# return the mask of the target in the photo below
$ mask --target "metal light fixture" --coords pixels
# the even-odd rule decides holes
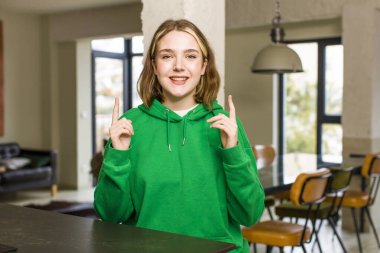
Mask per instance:
[[[275,15],[272,21],[271,37],[272,43],[266,47],[260,50],[256,56],[250,71],[256,73],[269,74],[278,73],[282,73],[303,72],[302,64],[300,59],[296,52],[292,49],[288,47],[283,43],[285,34],[283,27],[281,27],[281,16],[280,12],[279,1],[277,0],[276,3],[276,8]]]

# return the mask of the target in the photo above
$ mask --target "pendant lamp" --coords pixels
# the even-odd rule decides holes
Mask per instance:
[[[276,10],[274,18],[272,20],[271,39],[272,43],[259,51],[255,58],[252,66],[251,71],[255,73],[267,74],[280,73],[284,73],[303,72],[302,64],[300,59],[296,52],[285,44],[284,43],[284,39],[285,33],[283,27],[281,27],[281,17],[279,5],[279,1],[277,0],[276,3]]]

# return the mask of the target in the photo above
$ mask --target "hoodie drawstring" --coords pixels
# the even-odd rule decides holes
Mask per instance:
[[[170,132],[170,118],[169,114],[170,110],[169,109],[165,109],[165,113],[167,117],[167,143],[169,152],[171,152],[172,151],[171,147]],[[183,118],[183,130],[182,132],[183,136],[182,145],[183,147],[186,143],[187,127],[188,120],[188,116],[187,116]],[[193,111],[193,110],[189,112],[192,113]]]
[[[187,117],[184,118],[183,134],[183,140],[182,145],[185,145],[186,139],[186,133],[187,121]]]
[[[170,135],[170,124],[169,113],[169,109],[166,109],[165,112],[167,116],[167,140],[168,148],[169,152],[173,151],[171,150]]]

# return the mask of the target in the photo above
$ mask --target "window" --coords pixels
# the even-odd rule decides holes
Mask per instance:
[[[142,36],[137,36],[130,39],[121,38],[121,37],[116,38],[93,40],[91,44],[92,48],[92,77],[93,83],[92,87],[93,115],[93,152],[96,153],[102,149],[104,140],[109,138],[108,134],[108,130],[111,123],[112,113],[115,96],[119,97],[120,103],[120,110],[124,112],[131,108],[140,104],[141,102],[137,92],[137,81],[143,66],[143,47]]]
[[[279,154],[303,153],[319,154],[321,161],[325,162],[338,163],[342,161],[342,131],[341,122],[343,87],[343,47],[340,43],[340,39],[322,39],[318,40],[289,42],[288,46],[295,50],[300,57],[303,64],[304,69],[303,73],[279,75],[280,90],[279,117],[280,126],[279,133]]]

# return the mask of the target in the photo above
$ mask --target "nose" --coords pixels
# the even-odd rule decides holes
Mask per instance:
[[[184,70],[183,63],[181,57],[177,57],[174,63],[173,70],[176,71],[182,71]]]

